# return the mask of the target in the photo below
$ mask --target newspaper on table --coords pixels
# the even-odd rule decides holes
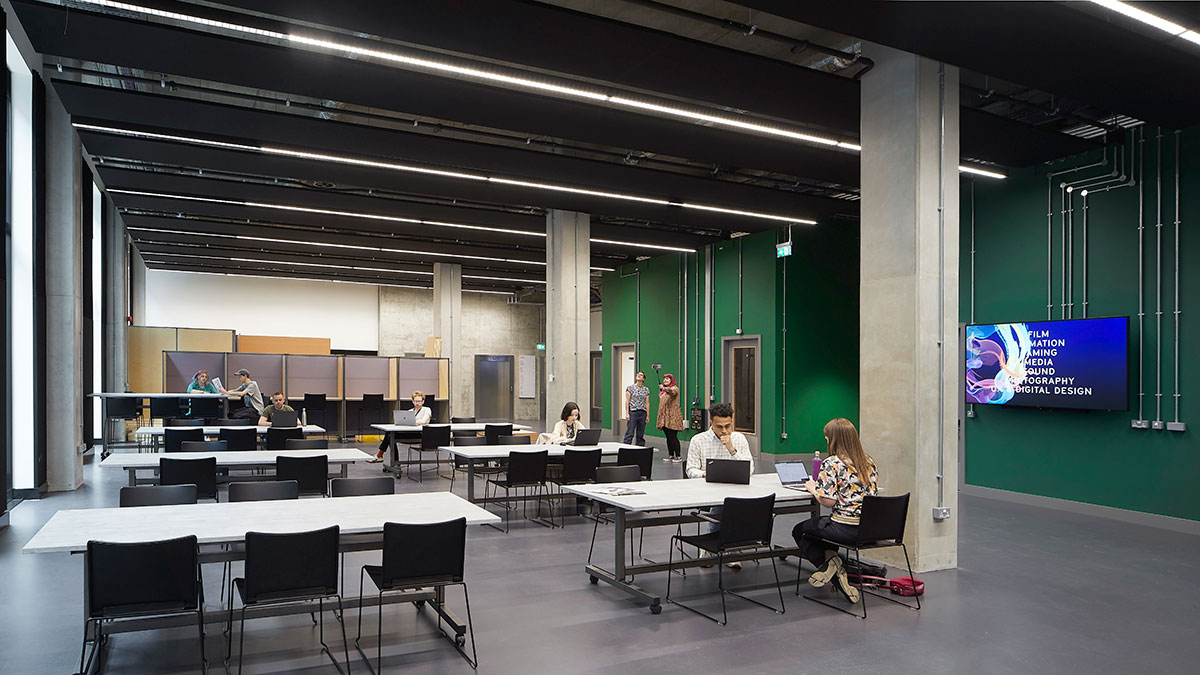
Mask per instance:
[[[619,496],[642,495],[646,494],[644,491],[633,488],[616,486],[605,486],[591,489],[596,493],[608,496]]]

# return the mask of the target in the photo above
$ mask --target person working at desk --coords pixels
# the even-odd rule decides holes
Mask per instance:
[[[262,409],[258,422],[258,426],[270,426],[272,418],[276,412],[294,412],[294,409],[287,405],[285,397],[282,392],[275,392],[271,397],[272,405],[266,406]]]
[[[252,418],[261,415],[264,405],[261,392],[256,381],[252,380],[249,372],[245,369],[239,369],[234,374],[240,377],[241,384],[233,390],[219,389],[220,394],[232,396],[240,393],[244,406],[230,411],[230,418]]]
[[[750,473],[754,474],[754,462],[748,442],[744,434],[734,431],[733,407],[726,403],[716,403],[709,409],[710,429],[694,436],[689,444],[688,458],[685,469],[687,478],[705,478],[706,459],[727,459],[744,460],[750,462]],[[718,516],[721,512],[720,506],[709,509],[709,515]],[[738,561],[726,564],[730,569],[740,569],[741,565]],[[709,524],[708,532],[713,532],[720,528],[715,524]]]
[[[854,425],[848,419],[836,418],[825,424],[824,433],[827,444],[828,456],[821,464],[820,470],[815,479],[807,481],[805,487],[820,505],[832,509],[832,515],[804,520],[795,526],[792,533],[802,557],[818,569],[809,578],[810,586],[824,587],[832,579],[840,592],[850,603],[858,603],[859,591],[849,583],[843,562],[836,548],[820,539],[851,543],[856,541],[863,499],[867,495],[875,495],[878,490],[878,475],[874,461],[864,450]]]
[[[415,416],[415,424],[418,426],[424,426],[430,422],[432,414],[431,409],[424,407],[425,396],[422,391],[418,390],[412,393],[411,399]],[[377,463],[382,462],[384,453],[391,444],[393,436],[391,432],[387,432],[381,442],[376,456],[368,460],[368,463]]]
[[[587,428],[580,420],[580,411],[577,403],[572,401],[565,404],[560,417],[552,432],[540,434],[537,443],[557,444],[574,442],[577,432]]]

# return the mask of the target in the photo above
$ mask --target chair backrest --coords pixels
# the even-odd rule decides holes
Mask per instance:
[[[245,427],[241,428],[221,428],[218,435],[219,439],[226,442],[229,451],[257,451],[258,443],[257,430],[254,428]]]
[[[139,414],[142,406],[141,399],[130,397],[113,397],[106,399],[106,403],[104,408],[106,416],[110,419],[131,419],[136,418]]]
[[[724,549],[740,546],[757,545],[770,546],[772,532],[775,495],[771,494],[758,498],[742,498],[726,497],[724,501],[719,532],[719,546]]]
[[[170,458],[162,457],[159,461],[160,485],[171,485],[192,484],[196,486],[198,499],[217,499],[216,482],[216,459],[212,457],[189,459]]]
[[[205,397],[207,398],[190,398],[185,400],[188,407],[188,416],[192,418],[217,418],[220,414],[222,399]]]
[[[296,457],[281,455],[276,458],[276,480],[293,480],[297,481],[300,493],[309,494],[318,493],[323,495],[328,493],[328,455],[323,455],[304,457]]]
[[[163,426],[170,427],[201,427],[205,425],[205,420],[202,418],[176,418],[172,419],[166,419]]]
[[[596,469],[595,476],[595,482],[600,483],[638,482],[641,478],[641,469],[636,465],[617,465],[613,466],[601,466]]]
[[[264,446],[266,450],[282,450],[286,449],[286,441],[289,439],[304,439],[303,427],[293,427],[281,428],[269,427],[266,433]]]
[[[168,428],[164,429],[164,448],[165,452],[180,452],[182,441],[205,441],[203,429],[198,427],[190,427],[188,428]]]
[[[633,464],[639,466],[641,478],[650,481],[653,462],[653,449],[648,447],[618,447],[617,464],[621,465]]]
[[[448,425],[424,425],[421,430],[421,446],[423,450],[435,450],[440,447],[451,445],[451,427]]]
[[[328,449],[328,439],[287,438],[285,441],[285,450],[318,449]]]
[[[543,483],[545,479],[548,453],[545,449],[538,451],[514,451],[509,454],[507,469],[507,478],[510,483],[531,484]]]
[[[531,445],[532,437],[528,435],[500,435],[497,440],[499,445]]]
[[[453,436],[453,445],[458,446],[479,446],[488,445],[488,439],[484,436]]]
[[[250,604],[262,600],[276,600],[298,597],[330,595],[337,593],[338,575],[339,527],[335,525],[324,529],[294,533],[269,533],[247,532],[245,540],[245,601]]]
[[[512,434],[512,424],[486,424],[484,431],[486,437],[489,445],[496,445],[500,444],[499,439],[500,436]]]
[[[310,411],[319,410],[323,411],[326,407],[326,393],[304,393],[303,406],[304,409]]]
[[[115,617],[146,613],[167,613],[194,610],[198,607],[200,587],[197,537],[191,535],[169,540],[135,543],[88,542],[85,562],[87,585],[87,615],[91,618]]]
[[[360,410],[365,411],[379,411],[384,410],[384,394],[363,394],[360,406]]]
[[[387,522],[384,526],[383,559],[383,584],[385,588],[403,588],[442,583],[456,583],[464,580],[466,518],[460,518],[452,521],[426,524],[406,524]]]
[[[235,482],[229,484],[228,493],[228,501],[233,502],[283,500],[288,499],[298,499],[299,495],[298,483],[294,480],[279,480],[275,481]]]
[[[904,537],[910,494],[890,496],[864,496],[857,537],[859,545],[888,540],[902,541]]]
[[[197,503],[197,487],[193,484],[179,484],[177,485],[157,485],[127,486],[121,488],[119,498],[119,507],[125,507],[192,504]]]
[[[216,441],[183,441],[180,445],[180,452],[219,452],[228,450],[228,442],[223,440]]]
[[[389,476],[354,478],[335,478],[331,480],[331,497],[342,497],[372,495],[384,495],[395,494],[395,480]]]
[[[219,426],[223,427],[234,426],[257,426],[257,419],[241,418],[216,418],[214,422],[213,426]]]
[[[592,449],[568,449],[564,452],[561,479],[565,482],[577,482],[596,481],[596,472],[601,460],[601,452],[600,448]]]
[[[150,409],[152,418],[161,418],[166,419],[179,417],[181,413],[181,401],[179,397],[150,397]]]
[[[460,424],[473,423],[477,422],[475,417],[451,417],[451,423],[458,423]]]

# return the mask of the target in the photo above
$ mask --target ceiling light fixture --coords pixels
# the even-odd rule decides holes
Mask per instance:
[[[592,238],[591,243],[620,246],[635,246],[641,248],[649,248],[676,252],[691,253],[695,252],[695,248],[687,248],[650,244],[632,244],[628,242],[613,240]]]
[[[467,279],[489,280],[496,281],[501,281],[530,284],[545,284],[545,280],[524,279],[495,276],[462,274],[462,278]]]
[[[1090,0],[1095,4],[1163,31],[1175,37],[1182,37],[1190,41],[1200,44],[1200,34],[1185,27],[1146,11],[1117,0]]]
[[[183,274],[197,274],[243,278],[253,278],[277,280],[284,279],[332,283],[336,283],[403,288],[433,291],[431,286],[395,284],[383,282],[373,282],[346,280],[330,279],[289,275],[269,275],[232,273],[192,270],[165,269],[156,271],[165,271]],[[514,291],[506,291],[471,289],[462,289],[462,292],[507,295],[513,295]],[[171,264],[163,261],[150,260],[146,261],[158,264]]]
[[[960,172],[965,173],[983,176],[995,179],[1005,179],[1006,175],[996,172],[965,165],[961,165],[958,167]]]
[[[165,252],[152,252],[145,255],[154,257],[163,256],[210,260],[215,260],[261,264],[271,264],[362,271],[380,272],[394,274],[410,274],[428,276],[433,276],[433,271],[417,271],[388,268],[365,267],[291,261],[203,255]]]

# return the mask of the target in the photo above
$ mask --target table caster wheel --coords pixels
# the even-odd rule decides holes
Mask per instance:
[[[423,609],[425,605],[425,601],[423,600],[419,600],[414,602],[415,607],[419,610]]]
[[[465,646],[466,640],[466,635],[456,635],[454,641],[457,646],[461,647]]]
[[[594,576],[590,576],[589,579],[591,584],[594,585],[598,584],[598,578]]]
[[[662,610],[662,606],[660,604],[650,605],[650,611],[653,615],[657,615],[661,614]]]

